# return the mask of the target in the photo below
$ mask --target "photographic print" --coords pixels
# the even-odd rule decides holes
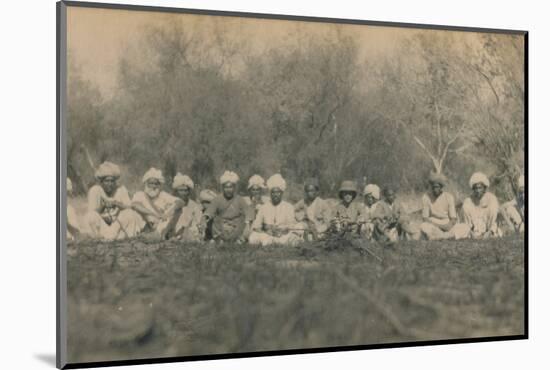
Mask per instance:
[[[527,338],[526,305],[526,53],[527,32],[404,24],[68,2],[58,3],[59,244],[58,249],[58,367],[67,367],[326,351]]]

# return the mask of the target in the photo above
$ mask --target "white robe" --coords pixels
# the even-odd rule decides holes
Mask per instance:
[[[274,206],[271,201],[261,206],[252,225],[252,231],[249,238],[250,244],[260,244],[264,246],[272,244],[281,244],[292,245],[297,243],[302,240],[303,227],[296,223],[294,207],[289,203],[285,201],[281,201],[278,205]],[[276,236],[267,234],[266,229],[271,227],[282,228],[287,228],[292,229],[284,234]]]
[[[490,231],[493,236],[500,236],[500,231],[497,222],[497,218],[499,210],[499,202],[495,195],[489,192],[486,192],[479,201],[479,204],[475,204],[471,197],[466,198],[463,204],[463,210],[465,221],[470,228],[472,237],[477,238],[482,237],[485,233]]]
[[[132,198],[132,203],[138,203],[156,215],[157,218],[162,218],[174,205],[178,198],[162,190],[157,197],[151,198],[143,191],[137,191]],[[167,218],[157,223],[149,223],[152,225],[154,230],[162,235],[171,222],[171,217]],[[149,219],[147,216],[141,216],[140,230],[143,230],[147,224]],[[174,216],[172,214],[168,216]]]
[[[131,204],[127,189],[123,185],[117,189],[112,197],[107,196],[103,189],[100,185],[95,185],[88,191],[88,210],[84,220],[83,231],[93,238],[109,240],[121,239],[137,236],[140,230],[141,219],[139,215],[130,208]],[[122,209],[118,207],[108,207],[107,204],[112,201],[118,201],[128,208]],[[113,222],[107,223],[104,218],[109,216]]]

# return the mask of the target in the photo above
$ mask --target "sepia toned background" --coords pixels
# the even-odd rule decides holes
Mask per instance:
[[[216,179],[225,168],[235,170],[245,179],[256,172],[265,177],[280,171],[291,184],[300,184],[307,176],[320,176],[324,195],[332,194],[343,178],[395,186],[404,191],[423,191],[426,172],[432,170],[448,174],[458,195],[467,188],[467,179],[474,170],[483,170],[493,179],[498,196],[511,197],[515,178],[523,171],[523,36],[302,22],[99,9],[68,8],[69,113],[68,174],[74,180],[77,194],[84,194],[93,179],[93,166],[107,159],[123,165],[123,181],[131,188],[138,185],[142,173],[151,166],[161,168],[169,178],[178,171],[190,174],[199,187],[216,187]],[[289,196],[296,199],[301,191],[290,186]]]
[[[460,200],[468,190],[467,181],[474,169],[486,172],[493,179],[492,190],[502,199],[511,199],[517,175],[523,172],[524,147],[523,40],[521,36],[169,14],[146,12],[70,8],[68,14],[68,175],[74,182],[77,196],[69,201],[81,210],[97,164],[109,159],[124,169],[120,181],[133,193],[141,187],[141,174],[152,165],[161,169],[169,180],[177,171],[189,174],[200,188],[217,188],[217,180],[223,169],[235,170],[244,181],[255,172],[265,177],[280,171],[290,184],[285,196],[292,203],[302,196],[304,178],[314,176],[321,178],[322,197],[333,197],[342,179],[396,186],[400,197],[413,210],[418,204],[429,171],[443,172],[452,180],[449,188]],[[345,242],[251,251],[249,246],[184,245],[173,242],[149,243],[140,239],[102,244],[92,240],[71,244],[68,249],[68,348],[70,361],[94,361],[432,340],[524,334],[524,237],[514,235],[505,240],[448,242],[405,242],[395,249],[372,247],[379,259],[362,256]]]

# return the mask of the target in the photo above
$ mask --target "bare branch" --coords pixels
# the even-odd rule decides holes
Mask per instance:
[[[440,166],[440,164],[438,160],[429,150],[419,138],[415,135],[413,135],[413,138],[417,143],[424,151],[429,157],[432,161],[435,168],[438,169]]]

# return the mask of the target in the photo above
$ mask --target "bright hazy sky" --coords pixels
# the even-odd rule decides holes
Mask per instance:
[[[128,10],[98,9],[79,7],[68,7],[67,19],[68,29],[68,46],[70,55],[80,67],[84,76],[98,86],[104,95],[110,95],[116,86],[116,77],[119,59],[127,50],[136,44],[145,29],[150,26],[164,26],[168,24],[180,22],[187,25],[192,24],[193,28],[205,34],[214,26],[223,27],[229,35],[241,41],[245,40],[251,52],[261,51],[267,47],[283,47],[292,40],[292,35],[297,32],[312,33],[330,32],[336,27],[341,27],[345,33],[353,36],[359,42],[361,59],[374,58],[394,52],[399,41],[415,32],[454,32],[459,39],[476,37],[476,33],[466,32],[425,30],[391,27],[356,25],[335,25],[324,23],[212,16]]]

